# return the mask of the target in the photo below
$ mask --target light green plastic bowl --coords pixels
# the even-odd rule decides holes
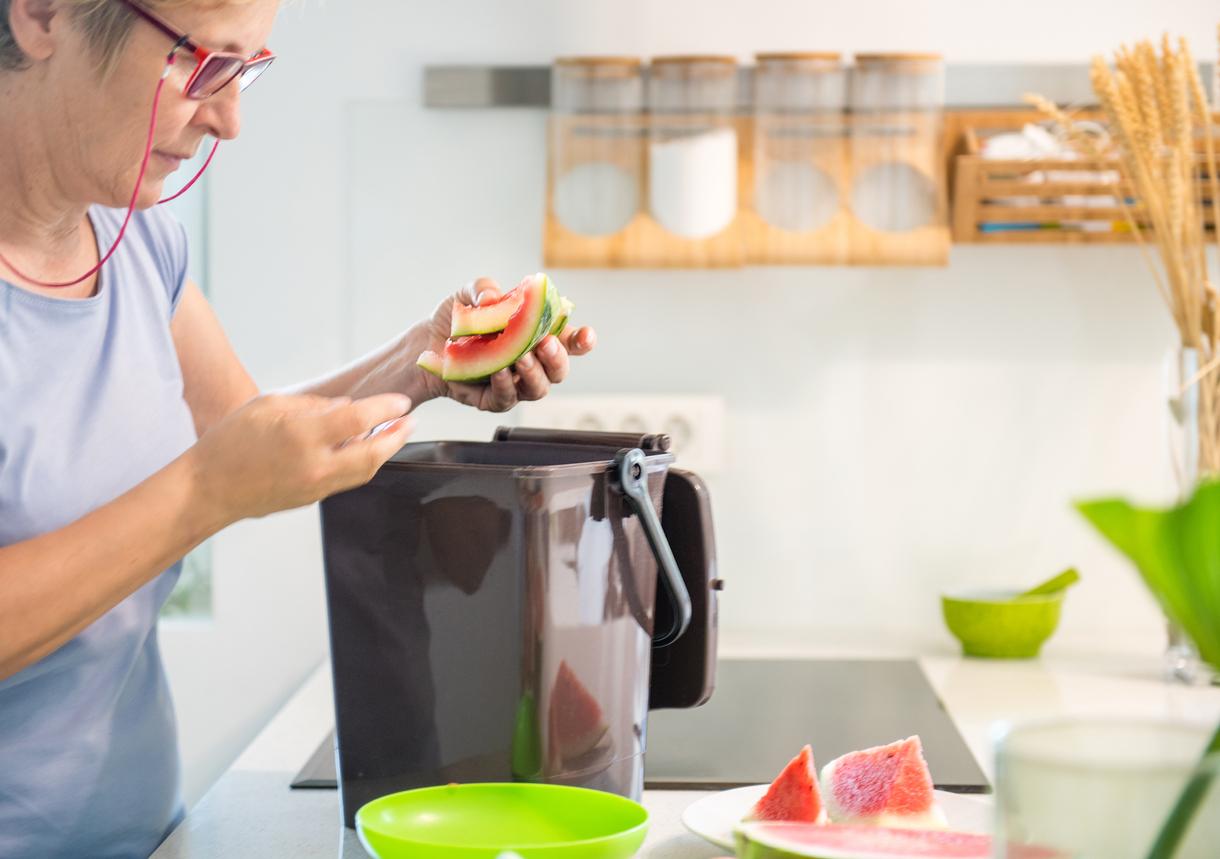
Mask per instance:
[[[1043,644],[1053,633],[1058,625],[1064,591],[1039,596],[1017,596],[1017,591],[977,591],[943,595],[941,600],[944,619],[949,631],[961,642],[964,655],[989,658],[1024,659],[1037,657]]]
[[[540,859],[623,859],[634,855],[643,842],[648,826],[648,814],[640,804],[619,796],[585,788],[525,783],[481,783],[430,787],[391,794],[369,802],[356,812],[356,830],[366,851],[376,859]]]

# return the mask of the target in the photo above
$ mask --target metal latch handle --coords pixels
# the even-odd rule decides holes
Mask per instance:
[[[653,647],[670,645],[685,633],[692,620],[692,605],[690,596],[647,489],[646,454],[638,448],[619,450],[615,458],[618,483],[631,509],[639,518],[650,546],[659,566],[661,584],[665,587],[673,607],[673,622],[670,629],[658,637],[654,630]]]

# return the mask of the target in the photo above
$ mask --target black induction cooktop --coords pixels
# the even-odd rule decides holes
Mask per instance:
[[[692,710],[663,710],[650,713],[645,771],[647,788],[718,789],[769,782],[806,742],[811,744],[819,765],[849,751],[882,744],[919,734],[936,787],[954,792],[989,793],[989,783],[917,663],[910,660],[749,660],[723,659],[718,662],[715,694],[706,705]],[[293,788],[336,788],[333,732],[321,744],[292,783]]]

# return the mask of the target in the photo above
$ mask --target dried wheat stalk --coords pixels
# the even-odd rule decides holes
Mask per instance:
[[[1091,82],[1118,148],[1119,160],[1138,201],[1132,208],[1120,192],[1117,196],[1174,321],[1182,347],[1197,351],[1200,367],[1193,379],[1186,380],[1181,395],[1196,387],[1199,406],[1199,468],[1202,475],[1220,474],[1220,296],[1208,276],[1204,190],[1206,186],[1214,223],[1220,224],[1220,192],[1213,113],[1186,40],[1174,43],[1166,36],[1161,41],[1160,50],[1149,40],[1116,51],[1113,66],[1096,56],[1090,67]],[[1033,95],[1027,99],[1067,130],[1069,140],[1093,159],[1106,157],[1092,140],[1077,132],[1071,118],[1047,100]],[[1214,231],[1218,250],[1220,246],[1220,231]]]

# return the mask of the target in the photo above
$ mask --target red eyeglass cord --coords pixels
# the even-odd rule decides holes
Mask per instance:
[[[0,252],[0,261],[22,279],[42,287],[53,288],[61,288],[75,285],[89,278],[101,269],[117,249],[130,222],[151,154],[160,97],[174,59],[172,54],[167,57],[167,64],[155,91],[148,134],[142,162],[124,220],[116,238],[108,250],[94,267],[76,279],[64,282],[50,282],[42,281],[25,274],[12,263]],[[217,140],[203,165],[190,181],[176,193],[158,201],[158,205],[172,201],[190,189],[206,170],[215,154],[219,144]]]

